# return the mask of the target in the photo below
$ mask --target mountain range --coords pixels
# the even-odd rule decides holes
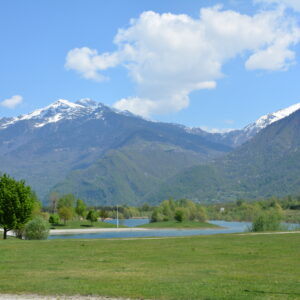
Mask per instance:
[[[180,125],[146,120],[129,112],[119,111],[89,99],[82,99],[74,103],[64,100],[59,100],[46,107],[18,117],[0,119],[0,171],[8,173],[18,179],[25,179],[45,202],[51,192],[72,193],[93,205],[129,204],[133,205],[145,202],[155,203],[168,197],[189,197],[199,201],[230,201],[239,197],[254,198],[276,194],[300,192],[296,182],[300,180],[300,172],[296,160],[298,153],[298,119],[300,122],[300,104],[263,116],[243,129],[224,133],[210,133],[198,128],[190,128]]]

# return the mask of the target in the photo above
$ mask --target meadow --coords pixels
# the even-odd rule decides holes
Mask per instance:
[[[159,239],[63,240],[25,241],[12,238],[0,242],[0,293],[31,293],[55,295],[97,295],[127,297],[135,299],[243,299],[300,299],[300,233],[284,234],[241,235],[237,234]]]

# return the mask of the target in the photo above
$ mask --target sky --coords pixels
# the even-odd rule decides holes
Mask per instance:
[[[204,0],[129,0],[112,0],[108,1],[96,0],[0,0],[0,118],[22,115],[50,104],[58,99],[66,99],[74,102],[82,98],[90,98],[121,110],[127,110],[153,120],[178,123],[193,127],[201,127],[210,131],[221,131],[243,127],[263,115],[300,102],[300,0],[230,0],[226,1]]]

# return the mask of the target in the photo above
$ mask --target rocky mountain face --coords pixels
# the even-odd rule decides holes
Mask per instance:
[[[120,112],[88,99],[83,99],[74,103],[64,100],[59,100],[45,108],[39,109],[29,114],[13,118],[0,118],[0,153],[1,171],[6,172],[19,179],[25,179],[36,191],[41,198],[46,200],[48,193],[54,190],[61,192],[71,192],[85,199],[94,204],[102,204],[123,203],[134,204],[141,200],[142,196],[166,179],[184,169],[191,166],[208,161],[230,151],[231,147],[210,141],[201,136],[189,133],[182,126],[171,124],[147,121],[128,112]]]

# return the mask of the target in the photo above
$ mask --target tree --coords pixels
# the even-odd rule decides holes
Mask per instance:
[[[179,207],[181,208],[176,208],[175,212],[175,216],[174,217],[177,222],[184,222],[182,221],[186,220],[186,210],[187,209],[183,208]]]
[[[76,209],[75,207],[76,214],[80,217],[85,217],[86,211],[86,205],[83,200],[79,199],[78,199],[76,203]]]
[[[56,213],[57,209],[57,206],[59,199],[60,198],[58,193],[56,192],[52,192],[49,197],[49,199],[50,209],[53,214]]]
[[[59,209],[63,207],[67,207],[72,208],[74,206],[75,198],[73,194],[66,194],[62,196],[58,201],[57,208]]]
[[[59,207],[58,213],[60,218],[64,221],[64,225],[66,225],[66,222],[71,219],[72,219],[73,215],[73,209],[70,207],[61,207],[60,209]]]
[[[108,219],[109,215],[107,211],[103,209],[102,208],[99,214],[100,219],[101,217],[102,223],[107,217]]]
[[[41,217],[36,217],[28,223],[26,224],[25,229],[25,238],[29,240],[40,240],[47,239],[49,232],[49,223]]]
[[[49,223],[53,225],[58,224],[59,224],[60,218],[59,220],[59,215],[57,214],[52,214],[49,218]]]
[[[91,223],[92,224],[97,221],[98,215],[96,211],[94,210],[90,210],[87,215],[86,219],[90,221]]]
[[[6,239],[7,237],[7,232],[10,230],[18,230],[22,228],[31,217],[34,204],[34,199],[32,196],[31,188],[25,185],[25,180],[17,181],[13,178],[6,174],[0,177],[0,227],[2,227],[4,231],[3,238]]]

